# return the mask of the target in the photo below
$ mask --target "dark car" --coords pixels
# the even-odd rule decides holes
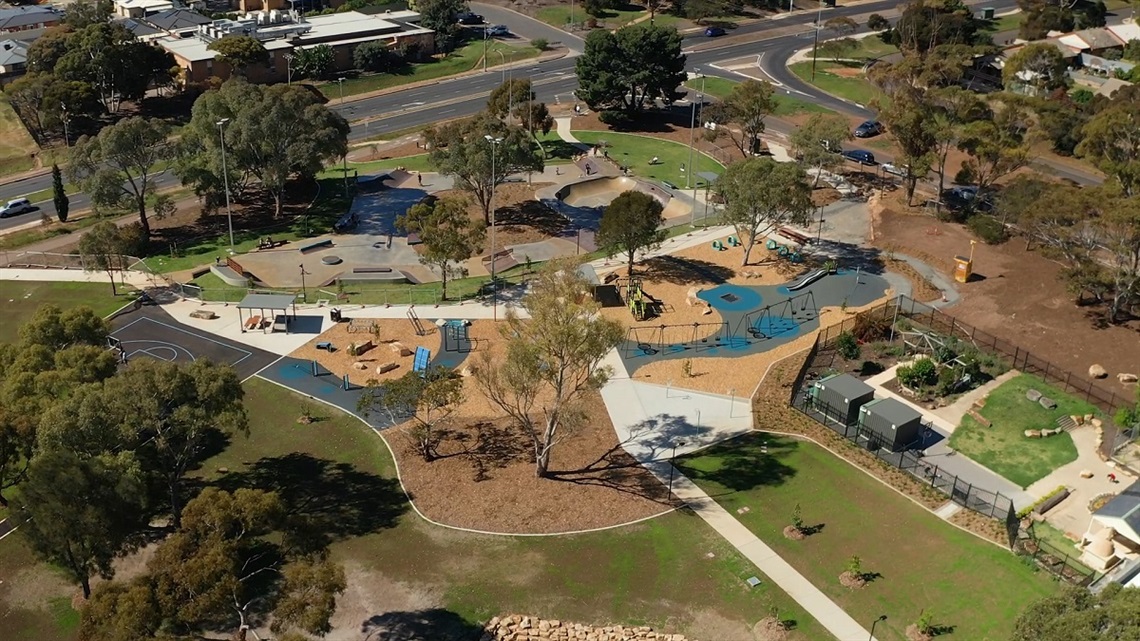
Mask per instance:
[[[877,121],[866,121],[858,126],[854,131],[854,136],[858,138],[868,138],[880,135],[883,131],[883,127],[881,123]]]
[[[459,23],[465,25],[479,25],[484,23],[484,17],[481,15],[469,12],[464,13],[460,13],[457,17]]]
[[[877,165],[874,155],[871,152],[863,150],[849,150],[842,153],[843,157],[854,162],[856,162],[862,165]]]
[[[705,37],[718,37],[726,35],[725,29],[718,27],[710,27],[705,30]]]

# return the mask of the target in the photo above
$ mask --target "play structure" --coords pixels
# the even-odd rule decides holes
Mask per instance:
[[[427,332],[415,311],[414,306],[410,306],[407,312],[407,316],[412,325],[416,335],[419,336],[424,336]]]
[[[799,334],[799,327],[804,323],[818,318],[819,313],[813,292],[809,291],[803,294],[768,305],[748,313],[739,321],[733,332],[733,336],[746,336],[760,341]]]
[[[623,355],[627,358],[642,356],[668,355],[696,351],[704,351],[721,347],[738,347],[744,344],[732,336],[727,322],[702,323],[698,322],[690,324],[663,325],[651,327],[633,327],[629,329]]]
[[[473,343],[469,336],[470,320],[446,320],[440,319],[437,323],[442,335],[442,348],[444,352],[470,353],[473,349]]]
[[[789,244],[784,244],[772,238],[767,238],[765,245],[767,250],[776,252],[777,256],[788,259],[791,263],[799,263],[803,262],[803,257],[796,246]]]
[[[646,293],[642,287],[642,281],[638,279],[619,279],[617,283],[617,289],[619,296],[630,311],[636,321],[646,320],[657,313],[661,305],[660,301]]]
[[[828,269],[820,269],[808,273],[799,280],[787,286],[788,291],[797,291],[806,287],[824,277],[828,274]]]

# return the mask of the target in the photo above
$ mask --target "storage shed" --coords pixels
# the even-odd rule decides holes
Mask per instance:
[[[922,427],[922,415],[915,409],[893,398],[888,398],[871,401],[860,408],[859,425],[874,434],[872,446],[886,448],[892,451],[899,451],[919,440]]]
[[[874,388],[850,374],[836,374],[817,381],[812,387],[811,394],[815,408],[830,418],[847,426],[857,424],[860,408],[874,399]]]

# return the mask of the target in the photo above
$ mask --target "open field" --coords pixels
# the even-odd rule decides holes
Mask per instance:
[[[423,81],[438,79],[473,70],[483,60],[484,42],[480,40],[462,46],[444,57],[425,62],[410,63],[392,73],[379,73],[343,80],[343,93],[346,97]],[[540,52],[532,46],[515,47],[498,41],[487,42],[487,53],[488,67],[511,61],[519,62],[538,56]],[[318,90],[333,104],[341,98],[341,88],[336,81],[318,85]],[[497,52],[502,52],[502,58]]]
[[[1025,430],[1054,429],[1058,418],[1068,415],[1098,414],[1096,408],[1065,393],[1034,376],[1022,374],[1004,383],[985,398],[985,406],[978,412],[993,424],[987,428],[967,415],[949,440],[951,447],[1022,487],[1026,487],[1047,475],[1057,468],[1076,459],[1078,453],[1068,432],[1044,438],[1029,439],[1024,434]],[[1028,389],[1035,389],[1057,402],[1058,408],[1048,411],[1039,404],[1028,400],[1025,394]]]
[[[801,62],[790,65],[789,69],[802,80],[840,98],[868,107],[873,100],[881,95],[870,83],[860,71],[862,62],[844,62],[836,63],[829,60],[819,59],[816,66],[815,81],[812,80],[811,62]]]
[[[6,175],[26,171],[33,168],[35,156],[40,150],[10,104],[6,96],[0,95],[0,175]]]
[[[689,148],[679,143],[655,138],[645,135],[592,131],[574,131],[574,136],[584,143],[598,145],[603,142],[607,143],[609,156],[612,160],[629,167],[636,177],[668,181],[679,186],[685,186],[685,173],[681,168],[689,162]],[[723,165],[714,159],[698,151],[692,156],[696,171],[721,173],[724,169]],[[656,165],[649,162],[655,157],[660,160]]]
[[[0,299],[4,307],[4,320],[0,325],[0,343],[7,343],[16,340],[19,326],[28,320],[40,305],[49,303],[57,305],[64,309],[84,305],[91,307],[100,316],[108,315],[129,302],[131,298],[122,293],[132,289],[119,287],[120,295],[116,297],[111,296],[111,287],[109,283],[42,282],[32,281],[0,281]]]
[[[768,582],[751,591],[742,581],[757,571],[692,514],[672,513],[635,526],[599,533],[549,538],[490,537],[437,528],[413,515],[395,483],[393,463],[381,440],[357,420],[257,378],[245,383],[251,426],[249,438],[238,436],[200,469],[205,480],[224,484],[259,478],[261,486],[277,484],[282,493],[296,492],[298,484],[329,513],[373,523],[371,533],[344,533],[333,547],[333,556],[347,565],[350,590],[340,601],[330,640],[358,639],[361,628],[417,614],[425,620],[423,639],[451,638],[450,633],[470,631],[473,624],[504,612],[520,612],[584,622],[646,624],[724,641],[752,641],[749,627],[776,607],[782,618],[797,620],[797,631],[789,638],[804,641],[823,638],[824,632]],[[295,423],[306,403],[318,421],[308,426]],[[386,515],[383,521],[346,511],[355,508]],[[266,474],[247,474],[254,468]]]
[[[953,639],[1006,640],[1017,615],[1028,603],[1052,592],[1056,586],[1046,574],[1035,571],[1010,553],[948,525],[848,463],[812,443],[756,433],[716,446],[680,461],[680,469],[857,620],[869,622],[884,613],[889,617],[875,629],[880,641],[903,641],[906,628],[925,610],[932,612],[936,625],[953,626]],[[863,589],[847,589],[837,581],[852,555],[860,556],[862,571],[875,576]],[[781,534],[799,504],[805,525],[819,530],[802,541],[792,541]]]

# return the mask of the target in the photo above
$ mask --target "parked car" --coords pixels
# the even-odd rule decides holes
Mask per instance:
[[[494,25],[486,28],[485,33],[487,36],[494,37],[511,35],[510,29],[505,25]]]
[[[725,29],[718,27],[710,27],[705,30],[705,37],[718,37],[726,35]]]
[[[871,166],[877,164],[874,156],[871,152],[863,150],[850,150],[842,152],[842,156],[847,159],[860,164]]]
[[[897,165],[890,163],[886,163],[882,165],[882,170],[886,173],[905,178],[910,167],[906,165]]]
[[[24,198],[21,198],[8,201],[0,211],[0,218],[6,218],[30,212],[34,209],[28,199]]]
[[[953,209],[969,209],[977,211],[988,211],[992,209],[993,203],[988,195],[983,195],[980,199],[978,196],[978,186],[957,186],[943,191],[943,199],[946,204]]]
[[[470,12],[463,13],[460,13],[457,17],[458,23],[465,25],[480,25],[485,22],[484,17],[481,15]]]
[[[869,120],[862,123],[854,130],[854,136],[857,138],[868,138],[880,135],[883,131],[883,127],[881,123],[877,121],[873,121]]]

